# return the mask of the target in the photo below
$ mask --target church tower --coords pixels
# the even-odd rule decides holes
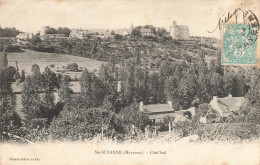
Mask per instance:
[[[132,30],[130,32],[131,34],[134,28],[133,25],[133,21],[131,27],[130,29]]]

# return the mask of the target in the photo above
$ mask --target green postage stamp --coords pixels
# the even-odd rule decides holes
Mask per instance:
[[[257,44],[256,46],[257,35],[253,35],[250,28],[252,28],[247,24],[223,24],[223,28],[222,53],[222,64],[232,64],[236,65],[243,64],[252,65],[256,64],[256,50]]]
[[[238,8],[232,13],[228,13],[224,19],[219,19],[219,27],[222,31],[222,50],[221,57],[223,66],[224,65],[256,65],[257,61],[256,55],[257,53],[257,43],[258,39],[259,23],[258,19],[252,11],[248,10],[248,11]]]

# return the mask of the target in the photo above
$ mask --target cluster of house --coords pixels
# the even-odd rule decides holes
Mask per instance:
[[[190,109],[176,111],[173,109],[172,102],[168,100],[168,103],[164,104],[154,104],[144,105],[143,102],[140,102],[140,111],[148,111],[149,117],[152,121],[156,123],[161,122],[167,117],[173,118],[173,122],[177,123],[178,122],[192,119],[192,117],[194,117],[196,113],[196,108],[194,107],[188,108]],[[243,97],[233,97],[230,93],[227,97],[221,98],[216,97],[218,96],[213,96],[212,100],[209,104],[212,109],[219,114],[220,117],[225,118],[229,116],[234,114],[236,115],[242,105],[246,103],[246,99]],[[207,123],[212,122],[207,120],[207,115],[201,117],[200,121],[203,123]]]
[[[29,43],[29,41],[33,36],[33,34],[31,33],[26,33],[22,32],[24,33],[20,33],[16,36],[16,40],[19,45],[25,45]]]

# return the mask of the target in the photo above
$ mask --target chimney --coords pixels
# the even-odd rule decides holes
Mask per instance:
[[[139,106],[140,110],[140,111],[144,111],[143,104],[142,100],[140,103],[140,108]]]
[[[229,93],[228,96],[228,98],[232,98],[232,94]]]
[[[172,108],[172,101],[168,101],[168,105]]]

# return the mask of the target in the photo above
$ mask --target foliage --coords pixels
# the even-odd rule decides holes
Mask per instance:
[[[103,133],[102,132],[108,136],[108,134],[106,134],[110,128],[110,124],[112,116],[113,116],[113,112],[109,110],[100,108],[82,108],[78,109],[77,106],[65,106],[65,109],[61,112],[60,116],[53,120],[49,128],[50,136],[51,139],[66,140],[74,141],[77,140],[91,139],[99,134]]]
[[[120,112],[118,118],[121,120],[124,127],[127,131],[128,132],[130,132],[131,126],[134,125],[143,131],[146,125],[151,124],[151,122],[148,117],[148,113],[147,112],[143,112],[139,110],[139,105],[135,103],[134,103],[129,106],[125,108],[121,111]]]
[[[108,93],[104,84],[93,72],[89,72],[88,70],[84,70],[82,74],[81,73],[80,84],[81,88],[80,99],[84,100],[81,104],[81,105],[85,105],[87,107],[96,107],[102,104],[106,94]]]
[[[240,108],[239,112],[239,116],[240,116],[244,118],[244,120],[241,120],[248,123],[251,123],[260,124],[260,110],[258,106],[252,105],[249,103],[248,103],[244,105]]]
[[[62,102],[65,103],[65,104],[70,102],[71,100],[71,94],[74,92],[69,88],[69,84],[70,80],[69,76],[65,75],[63,75],[62,78],[60,87],[58,92],[59,96],[60,97]]]
[[[66,68],[70,70],[71,71],[78,71],[78,64],[76,63],[72,63],[68,64]]]
[[[63,34],[67,37],[68,37],[71,31],[69,28],[65,27],[64,28],[60,27],[57,29],[51,27],[51,28],[48,29],[46,33],[49,34]]]
[[[20,116],[16,113],[15,109],[16,103],[16,98],[12,90],[11,84],[12,82],[12,78],[14,75],[14,73],[10,73],[8,65],[7,54],[5,53],[1,53],[0,56],[1,62],[2,60],[0,67],[0,104],[0,111],[1,115],[0,120],[0,140],[2,141],[6,140],[10,140],[10,137],[5,135],[10,133],[15,134],[21,125],[21,120]]]
[[[115,35],[115,32],[113,31],[112,30],[110,34],[112,35]]]
[[[37,45],[37,44],[41,43],[41,39],[40,39],[39,35],[34,35],[31,39],[31,44],[33,45]]]
[[[19,32],[16,28],[12,27],[14,28],[7,28],[9,27],[4,28],[4,29],[0,27],[0,37],[16,37],[19,33]]]
[[[115,34],[114,38],[117,40],[121,40],[123,37],[123,36],[119,34]]]
[[[26,121],[27,123],[31,121],[33,119],[42,118],[47,120],[47,122],[50,122],[55,115],[57,115],[58,111],[60,111],[60,107],[55,105],[54,100],[54,89],[57,88],[58,84],[56,74],[53,72],[47,67],[43,73],[41,73],[38,65],[33,65],[32,68],[32,75],[27,77],[26,76],[24,87],[23,85],[22,94],[22,99],[23,111],[25,115]]]

